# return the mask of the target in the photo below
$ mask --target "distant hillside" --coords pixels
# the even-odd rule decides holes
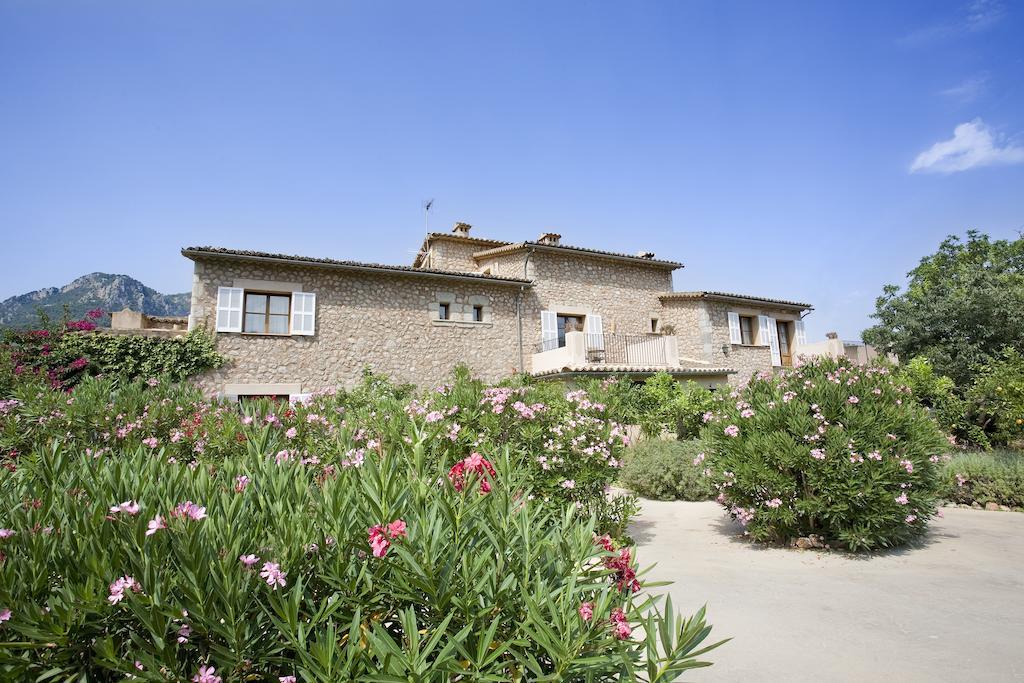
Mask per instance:
[[[158,292],[129,276],[95,272],[78,278],[63,287],[50,287],[12,297],[0,303],[0,327],[19,327],[35,325],[38,321],[37,310],[42,309],[53,318],[60,319],[67,304],[72,319],[83,318],[87,311],[99,308],[107,313],[128,308],[148,314],[162,316],[183,316],[188,314],[190,305],[190,293],[184,293],[167,295]]]

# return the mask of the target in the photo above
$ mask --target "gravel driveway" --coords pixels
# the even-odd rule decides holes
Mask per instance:
[[[668,590],[680,611],[692,612],[706,602],[714,638],[733,637],[731,641],[708,655],[715,666],[692,673],[687,681],[1024,681],[1024,514],[944,508],[945,518],[933,521],[929,536],[921,545],[862,558],[834,553],[759,547],[736,537],[743,532],[713,503],[643,501],[643,511],[631,528],[642,567],[658,564],[646,579],[674,581]]]

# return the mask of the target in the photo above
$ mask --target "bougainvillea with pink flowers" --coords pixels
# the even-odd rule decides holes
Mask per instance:
[[[832,544],[852,550],[867,550],[900,545],[926,532],[928,520],[936,513],[939,467],[947,444],[936,424],[885,365],[859,367],[843,359],[819,359],[773,376],[765,372],[752,378],[747,386],[719,397],[713,409],[706,414],[702,436],[706,446],[705,471],[714,483],[718,500],[753,539],[776,542],[816,533]]]

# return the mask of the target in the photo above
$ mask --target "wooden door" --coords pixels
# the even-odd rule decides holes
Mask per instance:
[[[787,367],[792,367],[792,356],[789,331],[789,323],[784,321],[776,321],[781,361],[782,366]]]

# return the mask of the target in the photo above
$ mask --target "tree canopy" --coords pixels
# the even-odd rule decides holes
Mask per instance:
[[[1006,346],[1024,352],[1024,235],[1015,240],[991,240],[987,235],[971,229],[965,242],[953,234],[944,240],[936,253],[926,256],[909,274],[905,292],[897,285],[887,285],[876,301],[875,325],[863,332],[864,342],[907,360],[916,356],[926,356],[938,372],[950,377],[961,387],[968,385],[981,365],[992,362]]]

